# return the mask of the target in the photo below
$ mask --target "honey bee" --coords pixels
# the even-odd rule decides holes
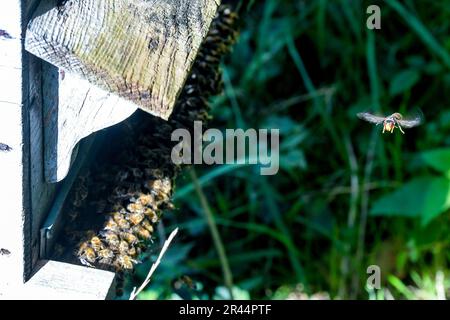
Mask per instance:
[[[95,263],[96,259],[96,255],[95,250],[91,247],[85,242],[83,242],[80,247],[78,251],[78,255],[80,262],[84,265],[91,267],[94,266],[91,264]]]
[[[416,112],[415,116],[409,119],[405,119],[400,113],[394,113],[386,117],[381,116],[377,116],[367,112],[366,112],[356,114],[361,119],[377,125],[383,124],[383,134],[385,131],[393,133],[394,129],[398,128],[403,135],[405,133],[402,128],[411,128],[422,124],[423,120],[423,114]]]
[[[8,152],[12,150],[12,148],[6,144],[2,143],[0,143],[0,151],[4,152]]]
[[[141,194],[137,200],[138,202],[144,206],[146,206],[150,204],[153,201],[153,197],[149,194]]]
[[[86,185],[86,178],[84,177],[80,178],[77,182],[77,184],[74,189],[74,193],[72,201],[73,206],[77,208],[81,208],[84,204],[85,199],[88,197],[88,189]]]
[[[109,218],[107,222],[105,224],[104,229],[112,231],[117,232],[120,230],[119,225],[117,224],[113,218]]]
[[[112,260],[114,257],[114,253],[112,250],[108,249],[103,249],[98,252],[99,260],[100,258],[99,263],[104,264],[111,264]]]
[[[86,238],[91,238],[96,236],[96,232],[93,230],[89,230],[85,232]]]
[[[128,220],[134,225],[138,225],[145,217],[144,213],[140,212],[133,212],[135,213],[130,213],[128,216]]]
[[[11,253],[8,249],[0,248],[0,255],[9,256]]]
[[[137,225],[133,227],[133,231],[141,238],[145,240],[149,240],[151,237],[151,235],[149,231],[143,227],[139,225]]]
[[[116,203],[112,206],[112,210],[115,212],[125,212],[125,210],[123,206],[120,204]]]
[[[98,236],[95,236],[90,239],[90,244],[92,248],[96,251],[100,251],[100,250],[104,249],[104,245],[101,240]]]
[[[111,231],[107,231],[105,232],[101,232],[102,236],[106,239],[105,240],[111,248],[118,248],[120,243],[120,240],[117,234]]]
[[[132,213],[140,213],[144,212],[145,207],[140,203],[136,202],[137,203],[132,203],[127,206],[127,209]]]
[[[113,215],[113,218],[115,222],[116,222],[119,227],[120,228],[125,230],[130,228],[130,226],[129,222],[125,219],[123,214],[119,212],[115,212]]]
[[[137,237],[131,233],[127,232],[121,232],[120,235],[121,238],[125,240],[128,244],[133,245],[137,243],[139,241]]]
[[[151,233],[153,233],[154,230],[152,225],[148,220],[144,219],[141,224],[142,226],[143,227]]]
[[[196,284],[191,277],[190,277],[186,275],[182,275],[178,280],[175,285],[176,288],[179,289],[181,288],[183,284],[190,288],[190,289],[195,290],[197,289],[197,285]]]
[[[121,254],[120,256],[119,254],[114,262],[114,266],[118,269],[120,270],[121,269],[132,270],[133,268],[133,263],[136,263],[136,261],[131,258],[131,257],[127,255]]]
[[[151,191],[157,198],[157,199],[161,201],[165,201],[168,200],[172,187],[170,179],[166,178],[164,179],[160,179],[149,181],[147,184],[147,186]]]
[[[125,240],[121,240],[119,244],[118,250],[120,254],[128,254],[129,248],[129,244]]]
[[[175,210],[176,207],[175,206],[172,202],[169,202],[165,204],[165,209],[170,210]]]
[[[155,211],[149,208],[147,208],[144,212],[145,216],[147,216],[150,220],[152,223],[156,223],[158,220],[158,216],[155,212]]]
[[[132,256],[130,257],[135,257],[138,253],[138,252],[135,247],[131,246],[133,247],[130,247],[128,251],[128,255]]]

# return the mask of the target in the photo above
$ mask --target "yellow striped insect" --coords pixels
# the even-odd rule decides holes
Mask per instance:
[[[385,131],[393,133],[395,128],[398,128],[403,135],[405,133],[402,128],[411,128],[419,125],[423,123],[423,118],[422,114],[418,113],[413,117],[408,118],[404,118],[400,113],[394,113],[390,115],[385,117],[372,114],[368,112],[357,113],[358,118],[376,124],[376,125],[383,124],[383,134]]]

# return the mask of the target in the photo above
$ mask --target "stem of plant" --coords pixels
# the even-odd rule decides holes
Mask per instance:
[[[222,268],[224,279],[225,285],[229,291],[230,299],[234,299],[232,290],[233,286],[233,278],[232,274],[226,254],[224,246],[219,233],[217,227],[214,216],[210,207],[207,199],[199,182],[194,168],[192,167],[190,171],[191,178],[200,201],[213,239],[214,244],[216,248]]]

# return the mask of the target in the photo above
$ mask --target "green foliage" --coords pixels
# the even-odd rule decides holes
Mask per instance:
[[[390,85],[390,87],[389,92],[391,96],[395,96],[408,90],[409,90],[419,81],[420,77],[420,73],[415,69],[408,69],[402,71],[395,75]]]
[[[425,162],[434,169],[442,173],[446,176],[450,178],[450,149],[448,148],[441,148],[443,149],[439,149],[426,152],[422,153],[422,156]]]
[[[379,199],[374,204],[371,210],[371,214],[375,216],[400,216],[420,218],[422,225],[426,225],[440,214],[446,212],[450,207],[450,148],[442,148],[440,149],[422,152],[421,156],[426,164],[445,176],[426,176],[414,179],[406,183],[399,189]]]
[[[424,225],[428,224],[431,220],[447,210],[450,206],[450,179],[439,177],[421,177],[404,184],[401,188],[392,193],[381,198],[375,202],[371,210],[371,214],[375,216],[394,216],[419,217]]]
[[[410,286],[431,288],[428,282],[417,283],[416,274],[421,274],[421,279],[432,279],[440,270],[447,274],[450,261],[450,179],[450,95],[450,8],[447,2],[401,1],[376,2],[382,10],[382,30],[368,30],[365,26],[367,1],[309,1],[268,0],[255,2],[245,17],[239,41],[232,54],[224,63],[225,94],[213,100],[214,121],[209,126],[219,128],[280,128],[280,171],[276,176],[260,177],[258,165],[229,165],[196,167],[201,185],[216,219],[233,275],[235,287],[251,298],[309,297],[316,292],[327,292],[331,298],[418,298]],[[201,289],[190,291],[190,296],[200,299],[218,297],[224,285],[220,263],[191,180],[186,177],[177,181],[176,206],[180,209],[165,215],[164,224],[180,226],[178,243],[167,252],[180,255],[175,263],[163,261],[149,290],[160,292],[158,298],[182,297],[170,284],[181,275],[186,273],[196,281]],[[385,114],[396,112],[407,114],[416,107],[422,109],[426,119],[425,125],[413,129],[382,135],[380,128],[359,120],[354,114],[370,109]],[[380,265],[383,290],[375,292],[365,291],[366,267],[372,264]],[[187,244],[189,250],[178,250]]]

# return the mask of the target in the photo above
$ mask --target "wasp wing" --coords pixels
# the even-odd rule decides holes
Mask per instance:
[[[423,121],[422,117],[418,116],[412,119],[408,119],[398,120],[398,123],[404,128],[411,128],[420,125]]]
[[[398,124],[403,127],[406,128],[411,128],[419,125],[423,123],[424,121],[424,117],[423,113],[419,108],[415,108],[413,112],[413,113],[408,114],[410,115],[400,120],[398,120]]]
[[[367,112],[357,113],[357,117],[368,122],[378,124],[382,123],[385,119],[385,117],[377,116]]]

